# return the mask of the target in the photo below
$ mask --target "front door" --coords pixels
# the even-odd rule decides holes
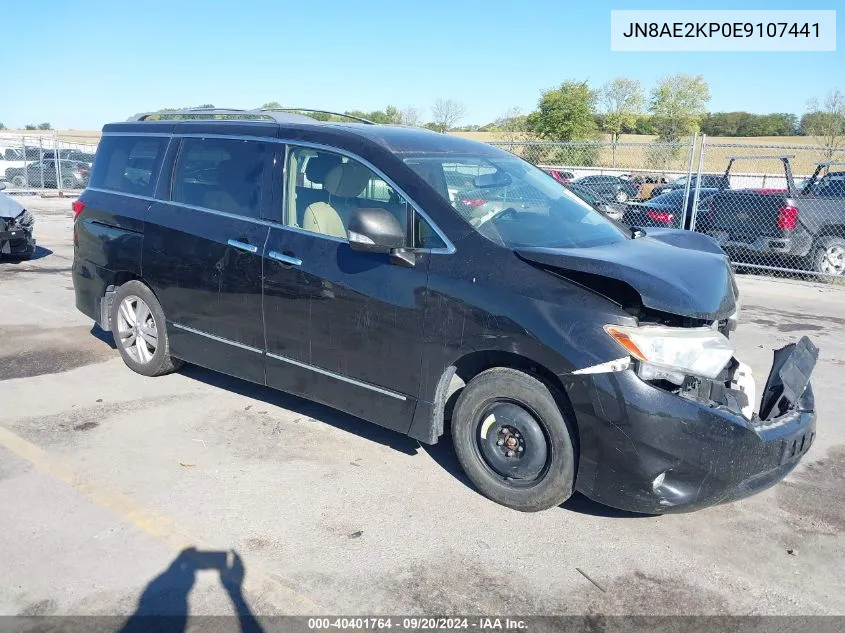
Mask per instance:
[[[178,151],[168,201],[154,202],[149,211],[144,241],[143,266],[144,276],[156,294],[166,315],[173,354],[185,360],[255,382],[264,383],[264,344],[261,289],[262,257],[270,223],[260,218],[262,205],[270,202],[270,169],[276,145],[264,142],[208,137],[204,138],[184,138]]]
[[[408,430],[418,393],[425,292],[429,254],[420,254],[414,267],[397,266],[385,255],[352,251],[346,239],[346,221],[357,206],[388,208],[406,227],[411,210],[405,200],[377,173],[347,156],[292,145],[288,152],[281,224],[271,228],[265,253],[264,297],[267,355],[267,385],[296,393],[403,432]]]

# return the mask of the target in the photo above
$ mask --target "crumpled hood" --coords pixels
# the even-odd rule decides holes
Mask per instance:
[[[15,218],[24,210],[23,206],[6,194],[0,192],[0,218]]]
[[[600,286],[601,277],[625,282],[638,293],[644,306],[656,310],[692,318],[714,320],[726,318],[734,312],[736,307],[736,291],[727,257],[712,238],[698,233],[669,229],[648,229],[647,236],[618,243],[587,248],[517,248],[517,255],[527,261],[557,270],[565,277],[567,270],[597,276],[596,286]],[[601,287],[595,287],[596,292],[601,293]]]

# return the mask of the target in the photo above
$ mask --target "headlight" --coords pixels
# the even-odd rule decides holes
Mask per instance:
[[[665,379],[677,384],[682,384],[685,376],[689,374],[713,379],[717,377],[733,356],[735,351],[730,341],[718,331],[710,328],[678,328],[659,326],[627,327],[607,324],[605,331],[634,358],[640,361],[639,375],[644,379]]]

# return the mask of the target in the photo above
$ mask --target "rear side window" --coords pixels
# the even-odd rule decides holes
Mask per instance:
[[[154,191],[157,177],[168,139],[161,137],[148,137],[144,136],[132,137],[117,136],[113,137],[106,136],[100,141],[89,183],[92,187],[137,195],[152,196]]]
[[[260,214],[265,162],[270,150],[266,142],[211,138],[205,139],[189,138],[184,140],[179,154],[172,184],[171,200],[177,202],[257,219]]]

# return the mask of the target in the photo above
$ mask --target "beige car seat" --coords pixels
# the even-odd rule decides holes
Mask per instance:
[[[346,162],[338,165],[331,169],[325,178],[323,186],[330,196],[327,202],[320,201],[310,204],[304,211],[302,228],[306,230],[343,239],[347,238],[346,227],[346,222],[352,209],[343,199],[357,197],[363,192],[369,181],[371,175],[369,170],[360,164],[352,162]]]

